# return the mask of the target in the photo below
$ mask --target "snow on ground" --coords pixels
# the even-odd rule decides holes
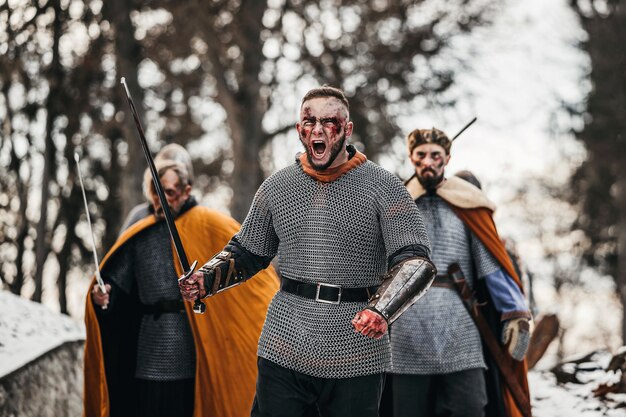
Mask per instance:
[[[609,394],[605,400],[601,400],[595,397],[592,392],[600,384],[617,382],[619,375],[604,371],[612,357],[610,353],[600,352],[591,357],[593,361],[580,364],[568,363],[563,368],[566,372],[574,373],[581,384],[572,383],[558,384],[555,375],[548,371],[533,371],[529,372],[528,378],[532,401],[533,417],[539,417],[626,417],[626,394]]]
[[[47,307],[16,296],[6,291],[0,291],[0,378],[11,373],[49,351],[66,342],[84,340],[85,332],[83,324],[67,316],[54,312]],[[626,394],[610,394],[605,402],[594,397],[592,392],[599,384],[615,381],[618,376],[604,371],[611,358],[609,353],[604,352],[594,356],[592,362],[577,365],[571,364],[582,384],[557,384],[555,376],[551,372],[544,370],[530,371],[529,382],[531,392],[534,417],[626,417]]]
[[[39,357],[43,354],[67,342],[85,340],[85,335],[84,325],[68,316],[54,312],[44,305],[26,300],[6,291],[0,291],[0,378],[11,373]]]
[[[626,411],[623,409],[610,409],[598,399],[593,398],[591,392],[595,385],[591,384],[580,385],[574,384],[566,384],[562,386],[557,385],[555,376],[548,372],[541,372],[531,371],[529,374],[529,385],[531,392],[533,413],[533,417],[589,417],[612,416],[626,416]]]

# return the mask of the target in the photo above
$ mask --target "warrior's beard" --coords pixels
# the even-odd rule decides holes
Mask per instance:
[[[309,164],[317,171],[321,171],[325,170],[330,167],[337,157],[340,152],[345,149],[345,144],[347,139],[345,133],[344,133],[339,141],[338,141],[331,147],[329,160],[325,163],[321,165],[314,163],[312,156],[312,151],[310,147],[306,146],[306,153]]]
[[[439,175],[433,175],[425,177],[421,175],[417,175],[417,179],[424,188],[424,189],[428,191],[432,191],[436,189],[439,184],[443,181],[443,172]],[[431,169],[430,172],[435,173]]]

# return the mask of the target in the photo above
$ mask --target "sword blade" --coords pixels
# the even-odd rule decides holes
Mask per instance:
[[[78,153],[74,152],[74,158],[76,162],[77,170],[84,203],[87,220],[88,222],[91,239],[92,246],[92,250],[95,266],[95,270],[96,280],[99,287],[102,293],[106,295],[106,290],[104,282],[101,277],[99,264],[97,256],[95,237],[93,231],[85,190],[80,165],[80,159]]]
[[[190,266],[183,246],[166,198],[164,192],[163,188],[145,137],[144,131],[124,77],[121,77],[121,83],[124,87],[128,103],[132,112],[146,160],[151,173],[154,185],[159,198],[169,232],[175,248],[177,255],[184,274],[183,279],[188,278],[194,271],[197,265],[197,260]],[[202,314],[206,311],[206,307],[199,298],[194,301],[193,309],[194,313]]]
[[[151,173],[154,185],[160,201],[170,235],[175,247],[176,252],[183,271],[186,275],[190,270],[190,266],[187,258],[177,229],[166,198],[162,185],[146,140],[145,135],[129,90],[124,77],[121,77],[121,83],[124,87],[126,97],[132,113],[137,129],[139,137],[147,163]]]

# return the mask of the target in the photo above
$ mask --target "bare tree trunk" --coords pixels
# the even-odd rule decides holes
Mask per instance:
[[[61,250],[58,255],[59,267],[59,275],[57,281],[57,286],[59,295],[58,302],[59,300],[60,312],[63,314],[69,314],[67,306],[67,296],[66,292],[67,288],[67,276],[71,262],[71,248],[76,242],[76,235],[68,230],[68,234]]]
[[[26,212],[28,204],[28,184],[22,181],[20,174],[20,169],[22,161],[15,152],[14,146],[11,146],[11,157],[10,168],[15,174],[15,185],[19,201],[17,224],[14,226],[17,228],[16,247],[17,251],[15,261],[16,273],[11,283],[9,283],[9,290],[13,293],[19,295],[21,291],[24,281],[23,260],[25,251],[25,239],[28,233],[29,222],[26,216]],[[6,106],[6,115],[3,124],[3,135],[8,138],[12,138],[14,132],[12,122],[14,114],[10,106]],[[2,90],[6,103],[9,92],[10,83],[5,83]]]
[[[33,301],[41,302],[43,287],[43,270],[49,251],[49,242],[47,226],[48,218],[48,201],[50,197],[50,183],[52,179],[52,174],[55,170],[55,144],[53,139],[54,131],[54,123],[60,113],[60,106],[62,106],[62,86],[63,72],[59,55],[59,44],[62,28],[62,12],[59,0],[54,0],[53,7],[55,16],[53,26],[52,61],[50,65],[48,80],[50,88],[48,97],[44,159],[41,188],[41,212],[37,227],[37,234],[35,244],[36,271],[34,276],[35,290],[32,296]]]
[[[626,172],[622,172],[622,175],[618,183],[618,194],[616,199],[619,205],[619,222],[616,229],[618,234],[617,239],[617,262],[616,281],[622,307],[622,321],[621,325],[622,335],[622,343],[626,345]]]
[[[40,217],[37,224],[36,232],[35,251],[36,269],[34,277],[35,286],[35,290],[32,296],[32,301],[41,302],[43,286],[43,271],[45,262],[49,252],[49,248],[47,232],[48,209],[49,191],[50,180],[54,162],[54,143],[50,138],[52,134],[52,129],[48,129],[46,136],[44,156],[44,163],[41,188],[41,208]],[[48,123],[52,123],[51,117],[48,117]]]
[[[593,87],[587,99],[585,111],[586,122],[582,131],[577,134],[587,148],[587,159],[578,170],[573,182],[582,192],[575,197],[583,200],[582,228],[590,239],[592,245],[585,255],[614,277],[622,307],[622,340],[626,344],[626,170],[624,163],[626,144],[626,84],[624,78],[626,63],[626,52],[624,40],[626,33],[626,0],[605,2],[570,0],[570,4],[578,15],[588,36],[583,45],[591,60],[590,80]]]
[[[116,55],[117,59],[117,78],[125,77],[139,115],[143,118],[143,103],[144,95],[138,84],[137,70],[142,59],[142,50],[134,35],[135,29],[130,19],[133,3],[125,0],[106,0],[103,7],[103,16],[114,25]],[[116,109],[124,111],[126,116],[122,131],[123,137],[128,144],[128,162],[123,169],[123,179],[119,189],[110,188],[120,205],[120,213],[127,213],[136,205],[143,201],[142,192],[142,181],[145,164],[143,160],[143,153],[134,124],[133,119],[123,94],[122,86],[118,84],[117,92]],[[123,215],[119,215],[117,224],[106,225],[117,232],[121,223]],[[110,138],[114,149],[116,138]],[[145,117],[142,121],[146,130]]]
[[[252,120],[254,115],[248,113],[251,117],[247,120],[241,122],[244,128],[236,134],[233,133],[234,169],[232,179],[232,187],[234,194],[231,209],[231,214],[237,220],[241,222],[247,214],[256,191],[264,179],[264,174],[261,168],[259,160],[259,153],[261,149],[261,144],[259,140],[253,139],[254,135],[258,135],[262,133],[258,130],[261,126],[260,123],[256,125]]]
[[[17,247],[17,252],[15,260],[16,274],[12,282],[9,287],[11,292],[20,295],[24,280],[23,262],[24,254],[26,249],[25,245],[25,241],[28,234],[29,223],[26,214],[28,203],[28,186],[22,182],[22,180],[19,176],[19,168],[17,171],[17,188],[20,204],[18,210],[19,215],[18,219],[19,221],[17,237],[16,241]],[[17,156],[13,153],[12,158],[17,158]]]
[[[256,191],[264,179],[264,174],[260,164],[259,155],[264,143],[264,134],[262,120],[265,109],[259,93],[262,85],[259,80],[259,74],[261,67],[262,54],[258,53],[262,48],[260,34],[263,27],[262,19],[266,3],[255,1],[242,2],[240,10],[241,23],[236,34],[239,38],[239,45],[244,58],[242,75],[240,83],[239,93],[236,98],[237,110],[228,115],[238,115],[232,119],[237,125],[230,124],[233,139],[234,167],[232,186],[234,195],[231,207],[231,213],[236,220],[242,221],[246,216]]]
[[[122,213],[122,206],[118,198],[110,198],[102,203],[102,214],[106,213],[106,217],[107,227],[101,243],[103,249],[110,248],[117,238],[122,220],[128,211]],[[124,170],[120,165],[118,161],[119,155],[117,148],[113,145],[111,148],[111,159],[110,172],[107,178],[107,185],[111,191],[120,190],[126,181]],[[111,137],[115,137],[121,135],[122,130],[117,127],[113,127],[107,131]],[[129,164],[140,165],[143,163],[143,155],[141,153],[139,161],[129,162]],[[128,188],[128,192],[133,191]]]
[[[61,249],[56,255],[59,266],[59,273],[57,278],[58,300],[61,314],[69,314],[67,306],[67,275],[74,262],[72,255],[72,248],[77,248],[81,249],[81,244],[76,235],[74,225],[77,220],[84,209],[82,195],[78,181],[78,177],[75,164],[70,163],[70,168],[66,184],[67,187],[71,187],[69,194],[60,196],[60,201],[59,216],[56,221],[55,228],[64,223],[66,229],[65,240]],[[79,93],[73,92],[75,109],[69,111],[66,132],[68,137],[73,135],[80,130],[79,110],[84,105]],[[63,156],[66,161],[73,161],[75,148],[68,143],[63,150]],[[66,82],[72,84],[71,79]]]

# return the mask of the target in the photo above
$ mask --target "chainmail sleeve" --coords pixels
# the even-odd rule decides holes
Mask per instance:
[[[382,235],[384,240],[387,258],[389,259],[401,249],[408,246],[417,244],[422,245],[430,254],[430,244],[422,216],[419,210],[406,189],[398,178],[393,176],[382,176],[375,188],[377,209],[379,218]]]
[[[259,256],[273,258],[276,254],[278,249],[279,241],[278,237],[274,228],[271,206],[272,197],[270,187],[268,187],[268,179],[260,187],[255,196],[250,209],[244,221],[240,230],[234,237],[243,247],[254,254]]]
[[[482,278],[491,274],[499,270],[501,266],[480,240],[472,233],[470,233],[470,243],[471,241],[470,250],[475,264],[476,278]]]
[[[248,250],[234,237],[233,237],[224,249],[231,252],[236,263],[237,270],[241,271],[244,279],[248,279],[255,275],[258,272],[268,267],[271,263],[272,257],[266,256],[260,256],[253,253]]]

